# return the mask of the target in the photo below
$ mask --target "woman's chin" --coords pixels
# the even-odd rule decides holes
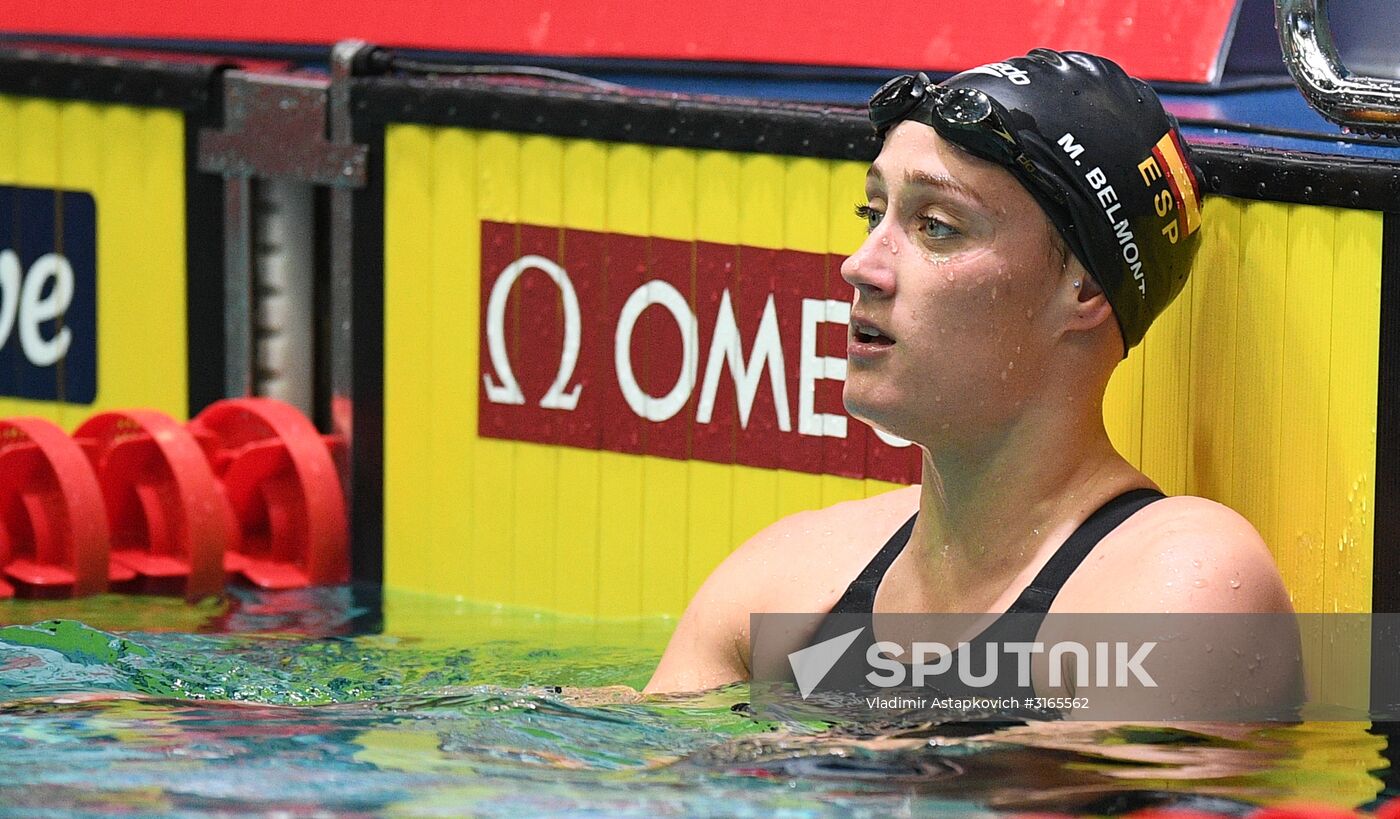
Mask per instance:
[[[893,412],[894,408],[886,404],[854,400],[849,394],[844,401],[845,409],[850,416],[872,428],[894,436],[911,440],[899,431],[909,425],[901,423],[897,412]]]

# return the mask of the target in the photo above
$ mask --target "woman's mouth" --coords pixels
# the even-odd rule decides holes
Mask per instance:
[[[863,320],[852,319],[850,326],[851,330],[848,342],[847,360],[869,360],[886,353],[896,341],[877,326]]]
[[[874,325],[861,321],[851,321],[852,339],[861,344],[890,345],[894,343],[894,339],[885,334],[881,329]]]

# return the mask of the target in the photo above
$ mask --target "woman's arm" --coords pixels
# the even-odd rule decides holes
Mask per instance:
[[[907,489],[868,499],[840,503],[824,509],[797,513],[779,520],[753,536],[728,557],[710,575],[690,603],[646,689],[647,693],[702,690],[749,678],[750,616],[757,613],[821,613],[829,610],[841,591],[870,557],[884,527],[896,528],[918,497]]]
[[[783,526],[784,521],[780,521],[751,539],[730,555],[712,572],[690,602],[673,635],[654,674],[644,691],[650,693],[705,690],[749,678],[746,656],[750,613],[762,605],[763,554],[772,551],[772,531]]]

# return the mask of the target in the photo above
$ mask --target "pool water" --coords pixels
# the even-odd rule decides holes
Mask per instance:
[[[0,602],[0,810],[6,816],[136,815],[163,816],[280,812],[291,815],[677,815],[776,816],[915,815],[980,816],[1031,810],[1119,814],[1154,805],[1180,805],[1243,815],[1259,804],[1305,802],[1351,808],[1372,806],[1388,796],[1387,738],[1368,724],[1332,723],[1192,730],[1159,727],[1050,724],[1007,728],[979,736],[925,726],[888,726],[877,735],[831,725],[757,721],[748,714],[746,685],[687,697],[639,698],[629,689],[643,686],[674,624],[663,620],[596,622],[360,588],[342,587],[279,594],[237,590],[226,599],[192,606],[166,598],[106,596],[74,601]]]

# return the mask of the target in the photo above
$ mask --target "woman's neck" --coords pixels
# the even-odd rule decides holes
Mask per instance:
[[[1097,411],[1076,424],[1066,424],[1064,414],[1026,415],[996,440],[982,443],[977,451],[925,451],[919,517],[908,547],[914,563],[908,568],[930,580],[929,588],[965,590],[967,607],[976,608],[980,599],[989,604],[1048,547],[1063,542],[1080,519],[1108,498],[1141,481],[1143,476],[1113,449]]]

